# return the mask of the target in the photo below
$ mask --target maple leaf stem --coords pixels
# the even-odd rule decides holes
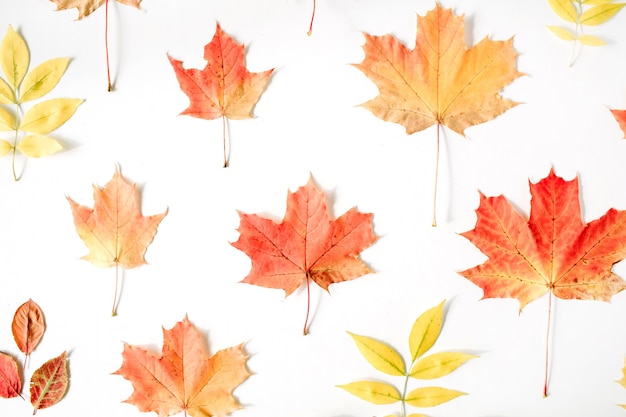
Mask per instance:
[[[306,278],[307,298],[307,308],[305,320],[303,330],[303,335],[306,336],[307,334],[307,330],[309,317],[310,307],[310,280],[308,274],[307,274]]]
[[[437,126],[436,154],[435,175],[434,191],[433,196],[433,210],[432,227],[437,227],[436,212],[437,191],[438,185],[439,160],[440,150],[440,124],[438,121]]]
[[[552,291],[549,292],[548,311],[548,318],[546,336],[545,361],[544,383],[543,392],[543,396],[544,398],[548,396],[548,389],[549,367],[549,354],[550,334],[551,330],[552,306],[552,301],[553,295]]]
[[[313,24],[316,10],[316,0],[313,0],[313,8],[311,17],[309,31],[308,29],[307,35],[310,36],[312,35]]]
[[[224,168],[228,167],[227,149],[226,142],[226,119],[225,115],[222,115],[223,145],[223,161],[224,159],[223,166]]]
[[[112,86],[110,72],[109,54],[108,37],[108,32],[109,10],[109,0],[105,0],[105,47],[106,59],[107,75],[108,87],[108,91],[111,92],[113,88]]]
[[[117,314],[116,310],[117,300],[118,287],[119,275],[119,264],[116,260],[115,267],[115,289],[113,302],[112,309],[112,316],[116,316]]]

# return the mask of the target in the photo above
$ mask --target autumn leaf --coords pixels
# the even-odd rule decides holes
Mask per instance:
[[[16,310],[12,323],[12,331],[14,339],[18,347],[26,356],[24,363],[24,367],[26,367],[26,359],[39,343],[45,331],[45,323],[43,313],[40,308],[36,303],[29,299],[28,301],[24,303]]]
[[[38,158],[54,154],[62,149],[62,145],[55,139],[46,135],[61,126],[71,118],[83,100],[70,98],[56,98],[39,102],[26,109],[22,105],[40,98],[51,92],[64,74],[69,64],[69,58],[54,58],[43,62],[28,72],[30,61],[30,53],[25,41],[10,25],[0,44],[0,66],[6,78],[0,78],[0,104],[11,105],[10,110],[0,106],[0,132],[11,132],[12,142],[0,138],[0,157],[11,152],[13,177],[17,181],[19,177],[16,172],[15,159],[17,151],[29,158]],[[20,131],[28,134],[20,138]]]
[[[305,282],[307,287],[308,304],[303,333],[307,334],[307,325],[310,306],[310,296],[309,281],[312,280],[328,292],[330,284],[351,280],[373,272],[359,259],[358,254],[377,240],[372,229],[372,214],[359,213],[354,207],[335,220],[331,219],[326,204],[324,193],[318,189],[310,177],[307,184],[293,193],[288,193],[286,213],[282,222],[278,223],[254,214],[245,214],[240,212],[239,239],[231,245],[247,254],[252,262],[251,271],[242,282],[269,288],[283,289],[288,297]]]
[[[615,119],[618,123],[620,128],[624,134],[625,139],[626,137],[626,110],[620,110],[610,109],[611,112]]]
[[[622,369],[622,378],[619,380],[615,381],[623,387],[626,388],[626,358],[624,361],[624,365]],[[620,404],[618,405],[625,409],[626,409],[626,404]]]
[[[193,417],[225,416],[242,407],[233,396],[233,390],[248,378],[250,374],[245,367],[248,356],[244,353],[242,345],[221,350],[210,358],[206,352],[204,343],[200,334],[186,318],[169,330],[163,329],[163,347],[161,356],[140,347],[124,344],[122,365],[114,374],[122,376],[133,384],[134,392],[125,402],[135,405],[142,412],[154,411],[160,417],[170,416],[183,411]]]
[[[105,4],[105,32],[104,36],[105,40],[106,62],[107,69],[108,91],[112,91],[113,89],[110,72],[109,56],[108,37],[109,5],[109,0],[50,0],[57,6],[57,10],[65,10],[75,8],[78,10],[78,20],[82,19],[92,13],[104,4]],[[139,9],[142,0],[114,0],[119,3]]]
[[[418,16],[416,42],[414,49],[410,49],[391,35],[377,36],[366,34],[364,47],[365,57],[362,63],[354,65],[376,84],[380,95],[361,105],[380,119],[402,125],[408,134],[419,132],[433,125],[437,125],[437,161],[439,152],[439,126],[444,125],[463,136],[466,128],[494,119],[518,103],[501,97],[500,92],[504,87],[523,74],[518,72],[515,65],[517,54],[513,48],[513,38],[506,41],[492,41],[486,37],[470,49],[466,48],[463,16],[455,16],[450,9],[444,9],[438,4],[435,9],[427,13],[424,17]],[[435,178],[435,201],[437,180]],[[433,215],[433,226],[437,220]]]
[[[569,65],[572,66],[576,58],[577,44],[589,46],[602,46],[607,44],[602,38],[592,35],[582,33],[583,27],[588,26],[597,26],[606,22],[618,13],[626,4],[626,3],[616,3],[615,0],[547,0],[548,4],[555,14],[566,22],[575,25],[573,29],[561,26],[552,25],[548,25],[547,28],[560,39],[573,42]]]
[[[398,351],[389,345],[373,338],[348,332],[356,344],[363,357],[376,369],[388,375],[404,377],[402,392],[394,386],[386,382],[367,380],[359,381],[337,386],[350,393],[373,404],[390,404],[401,402],[401,415],[406,416],[406,404],[417,407],[433,407],[466,394],[462,392],[435,386],[421,387],[408,391],[410,378],[424,380],[439,378],[449,374],[468,361],[476,356],[458,352],[441,352],[424,356],[432,347],[440,335],[443,319],[443,302],[438,305],[426,311],[414,322],[409,337],[410,367],[406,366],[403,358]]]
[[[121,176],[117,167],[113,178],[102,188],[94,187],[94,208],[80,205],[68,197],[77,233],[89,249],[89,254],[82,258],[97,266],[105,268],[116,266],[116,286],[115,293],[117,296],[118,266],[128,270],[145,264],[144,253],[156,234],[158,225],[168,212],[145,217],[141,213],[136,187]],[[114,297],[112,313],[116,315],[116,298]]]
[[[64,351],[61,355],[46,362],[38,369],[34,372],[30,382],[30,400],[34,410],[34,415],[38,410],[50,407],[60,401],[64,396],[67,390],[69,382],[69,377],[67,368],[66,353]]]
[[[0,352],[0,397],[5,398],[13,398],[21,395],[22,385],[22,381],[17,362],[11,355]]]
[[[223,128],[224,166],[228,166],[228,159],[226,155],[225,119],[238,120],[252,118],[252,111],[264,90],[274,69],[258,73],[249,72],[245,67],[244,56],[244,46],[235,42],[229,35],[222,31],[221,26],[217,24],[215,33],[211,41],[204,48],[204,59],[208,62],[202,70],[183,68],[182,61],[176,60],[168,55],[169,60],[173,68],[181,89],[189,97],[190,105],[181,114],[209,120],[222,118]]]
[[[626,282],[612,272],[612,266],[626,257],[626,212],[611,208],[602,217],[585,225],[581,217],[578,183],[577,178],[567,181],[559,177],[551,170],[548,176],[535,184],[530,184],[531,201],[530,220],[525,220],[503,196],[493,197],[480,196],[480,204],[477,210],[477,222],[474,229],[462,234],[481,250],[489,259],[482,264],[461,272],[461,275],[483,289],[485,298],[516,298],[520,304],[520,311],[530,302],[548,293],[562,299],[595,300],[610,301],[611,297],[626,288]],[[547,372],[544,387],[544,396],[547,395]],[[548,297],[550,310],[552,297]]]

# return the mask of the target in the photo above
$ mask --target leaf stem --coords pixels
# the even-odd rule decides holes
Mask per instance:
[[[434,191],[433,198],[433,208],[432,227],[437,227],[436,212],[437,191],[438,185],[439,160],[440,158],[440,124],[438,121],[437,126],[436,154],[435,177]]]
[[[19,131],[18,126],[21,124],[20,119],[20,106],[19,102],[17,103],[16,104],[16,117],[17,115],[15,130],[15,135],[12,152],[12,162],[11,162],[14,181],[18,181],[19,179],[20,178],[16,175],[15,164],[15,160],[17,149],[18,139],[18,135]]]
[[[307,308],[305,320],[303,330],[303,335],[307,336],[307,330],[309,317],[310,309],[310,279],[308,275],[308,273],[306,277],[307,298]]]
[[[115,263],[115,290],[112,308],[112,315],[113,317],[117,315],[116,309],[117,301],[118,286],[119,276],[119,263],[117,260]]]
[[[226,142],[226,119],[225,115],[222,115],[223,145],[223,166],[224,168],[228,167],[227,149]]]
[[[316,0],[313,0],[313,8],[311,17],[309,31],[308,29],[307,35],[310,36],[312,35],[313,24],[316,10]]]
[[[105,0],[105,47],[106,59],[107,75],[108,87],[108,91],[111,92],[113,88],[112,86],[110,72],[109,54],[108,37],[108,32],[109,10],[109,0]]]
[[[405,376],[405,380],[402,394],[401,405],[401,417],[406,417],[406,397],[408,384],[409,376],[408,371]]]
[[[579,30],[580,32],[580,19],[582,15],[582,4],[580,0],[577,0],[573,2],[577,15],[575,25],[575,32],[572,49],[569,62],[569,67],[573,66],[576,56],[576,48],[578,43],[578,39],[580,35]]]
[[[549,368],[549,348],[551,327],[550,322],[551,324],[552,310],[552,301],[553,295],[552,291],[549,292],[548,311],[548,319],[546,335],[545,363],[544,383],[543,392],[543,396],[544,398],[548,396],[548,390]]]

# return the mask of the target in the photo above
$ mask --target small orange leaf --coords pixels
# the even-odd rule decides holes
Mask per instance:
[[[61,355],[48,361],[35,371],[30,382],[30,399],[34,409],[33,415],[40,409],[47,408],[59,402],[63,397],[67,391],[69,380],[65,351]]]
[[[29,300],[20,306],[15,313],[12,324],[12,333],[18,347],[27,357],[33,351],[40,341],[45,331],[45,323],[43,313],[40,308],[36,303],[29,299]]]
[[[0,397],[5,398],[11,398],[19,396],[22,389],[22,384],[20,372],[16,360],[11,355],[0,352]]]
[[[618,123],[620,128],[624,134],[624,137],[626,137],[626,110],[616,110],[610,109],[611,112]]]

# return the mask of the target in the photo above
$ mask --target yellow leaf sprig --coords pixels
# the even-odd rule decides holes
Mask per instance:
[[[360,398],[374,404],[392,404],[398,402],[402,403],[401,416],[406,417],[406,404],[416,407],[433,407],[451,400],[465,394],[459,391],[435,386],[420,387],[407,392],[410,378],[421,380],[435,379],[449,374],[469,360],[478,356],[457,352],[442,352],[426,355],[438,338],[442,327],[444,302],[424,312],[415,322],[409,336],[409,348],[411,356],[410,367],[406,366],[403,357],[391,346],[378,340],[348,332],[356,344],[360,352],[373,367],[387,375],[404,377],[402,392],[394,386],[385,382],[367,380],[353,382],[339,387]]]
[[[626,4],[626,3],[616,3],[615,0],[547,0],[550,7],[559,17],[567,22],[575,24],[573,30],[563,26],[548,25],[547,28],[558,37],[563,40],[573,42],[572,52],[570,58],[569,65],[572,66],[575,60],[577,48],[577,44],[589,46],[602,46],[606,44],[602,38],[593,35],[583,34],[582,30],[584,26],[597,26],[606,22],[618,13]]]
[[[62,149],[62,145],[55,139],[47,135],[70,119],[83,100],[71,98],[60,98],[45,100],[33,105],[24,113],[23,104],[40,98],[49,93],[58,83],[69,65],[69,58],[56,58],[45,61],[28,72],[30,61],[30,53],[25,41],[10,25],[0,44],[0,67],[6,78],[0,78],[0,132],[13,132],[13,143],[0,138],[0,157],[12,153],[12,170],[14,180],[19,180],[15,166],[15,158],[17,151],[29,158],[37,158],[54,154]],[[20,138],[20,132],[26,133]]]

